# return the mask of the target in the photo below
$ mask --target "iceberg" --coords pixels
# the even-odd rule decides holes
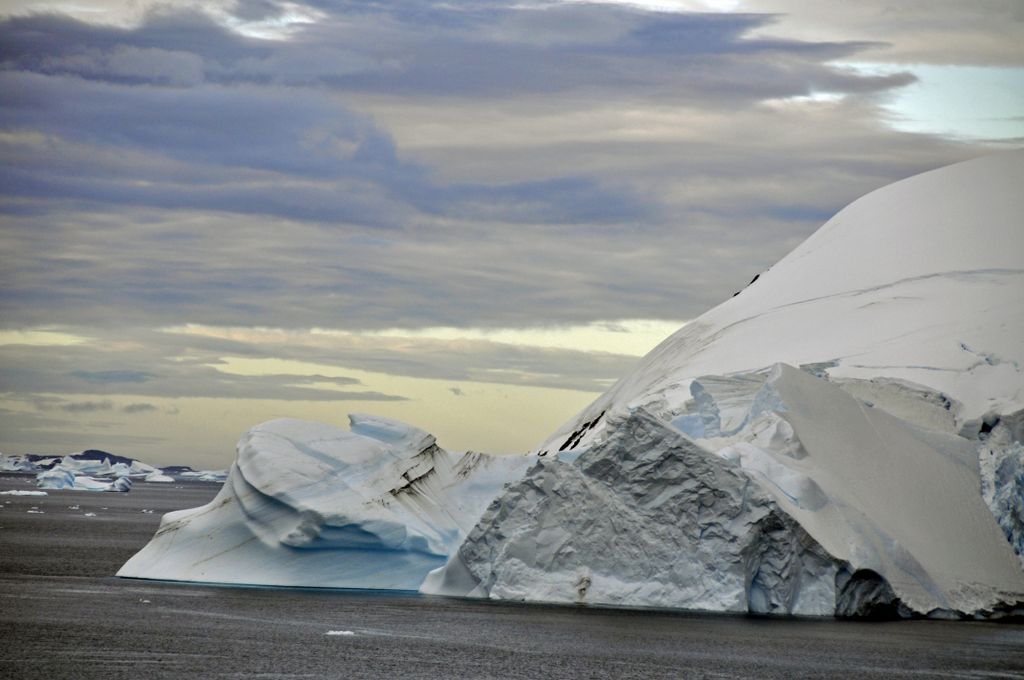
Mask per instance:
[[[696,438],[640,408],[612,413],[607,424],[608,435],[570,463],[553,460],[536,466],[494,502],[443,570],[432,573],[422,589],[430,593],[508,599],[805,615],[870,614],[885,610],[939,616],[1008,613],[1024,598],[1024,572],[982,497],[976,444],[955,435],[927,430],[860,401],[840,387],[804,371],[780,363],[761,376],[737,375],[730,397],[761,378],[761,388],[749,396],[743,427],[727,437]],[[693,407],[707,412],[707,401]],[[731,378],[715,377],[721,386]]]
[[[448,453],[422,430],[380,417],[351,415],[351,431],[297,420],[277,420],[257,426],[243,437],[221,493],[205,507],[166,514],[154,539],[117,572],[127,577],[274,585],[415,589],[425,593],[494,599],[821,616],[911,616],[992,618],[1024,614],[1024,191],[1024,152],[1009,152],[943,168],[885,187],[854,202],[732,298],[689,323],[643,358],[637,368],[525,456],[506,457]]]
[[[229,470],[202,470],[198,471],[192,470],[187,470],[178,474],[184,480],[190,480],[204,482],[219,483],[223,483],[228,479]]]
[[[1024,613],[1024,289],[1024,152],[1010,152],[943,168],[885,187],[853,203],[734,297],[693,321],[658,346],[628,375],[538,446],[534,453],[545,459],[496,498],[446,565],[426,578],[423,592],[488,598],[772,613],[865,616],[994,617]]]
[[[44,471],[37,474],[37,487],[47,489],[57,489],[122,492],[130,491],[132,483],[130,478],[126,476],[118,477],[112,481],[102,481],[86,475],[77,474],[72,470],[57,465],[49,470]]]
[[[0,454],[0,471],[14,472],[37,473],[58,468],[77,474],[101,477],[122,477],[143,478],[149,476],[162,474],[161,470],[145,462],[96,450],[87,450],[63,456],[47,457],[32,454],[24,455],[8,455]]]
[[[119,570],[118,576],[157,579],[263,585],[416,590],[428,572],[441,566],[506,482],[523,474],[530,461],[525,456],[499,457],[476,453],[453,454],[438,447],[432,434],[393,420],[353,413],[349,431],[325,424],[289,419],[274,420],[252,428],[237,444],[237,457],[219,494],[207,506],[165,514],[154,538]]]

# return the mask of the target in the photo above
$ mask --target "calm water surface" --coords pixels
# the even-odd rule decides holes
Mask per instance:
[[[402,594],[197,586],[118,579],[110,575],[153,534],[163,512],[204,503],[216,493],[216,486],[200,483],[161,485],[140,483],[128,494],[52,491],[45,497],[0,497],[0,678],[736,678],[1024,678],[1024,625],[919,621],[883,623],[766,619],[657,612],[499,604]],[[32,488],[30,477],[0,474],[0,490]]]

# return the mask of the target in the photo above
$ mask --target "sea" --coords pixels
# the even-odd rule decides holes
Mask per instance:
[[[114,576],[121,564],[150,539],[165,512],[206,504],[217,492],[218,484],[188,482],[160,484],[139,482],[127,493],[50,490],[46,496],[0,496],[0,679],[222,678],[341,678],[505,679],[806,678],[1024,678],[1024,624],[919,620],[866,622],[494,602],[424,596],[409,592],[240,587],[124,579]],[[35,489],[32,475],[0,473],[0,491]]]

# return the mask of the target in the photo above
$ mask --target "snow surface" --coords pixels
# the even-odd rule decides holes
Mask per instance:
[[[1024,372],[1024,152],[1011,152],[944,168],[891,185],[856,201],[738,295],[688,324],[645,357],[639,367],[541,444],[535,452],[550,457],[499,496],[445,567],[430,574],[423,592],[507,599],[680,607],[721,611],[855,615],[995,616],[1024,611],[1024,578],[1020,558],[1024,536]]]
[[[296,586],[416,589],[429,571],[442,565],[505,482],[522,475],[530,461],[524,457],[494,457],[476,453],[456,455],[440,449],[431,434],[396,421],[361,415],[351,415],[351,432],[330,425],[289,419],[274,420],[255,427],[239,441],[236,460],[220,493],[208,506],[166,514],[153,540],[121,568],[119,576],[175,580]]]
[[[557,451],[582,426],[611,408],[626,409],[642,405],[665,420],[678,416],[692,397],[689,382],[697,376],[753,372],[782,362],[795,366],[818,363],[830,378],[899,378],[954,399],[957,428],[975,426],[987,414],[1008,414],[1024,409],[1024,191],[1024,151],[1013,151],[950,166],[891,184],[852,203],[743,291],[684,326],[645,357],[640,366],[537,447],[536,451]],[[585,445],[601,432],[601,422],[587,432],[580,443]]]

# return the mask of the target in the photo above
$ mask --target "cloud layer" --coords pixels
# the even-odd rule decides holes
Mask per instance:
[[[808,233],[846,200],[890,179],[976,152],[969,148],[889,131],[877,120],[879,99],[914,80],[909,73],[868,76],[829,65],[875,46],[869,40],[813,42],[749,36],[776,21],[771,15],[650,13],[607,5],[542,5],[530,8],[477,2],[464,9],[421,1],[386,6],[340,3],[308,5],[304,14],[317,17],[272,40],[250,37],[225,27],[223,18],[191,9],[153,9],[133,28],[94,25],[56,14],[10,17],[0,24],[0,72],[5,242],[20,263],[5,274],[8,324],[77,323],[114,314],[141,320],[293,326],[516,325],[632,316],[686,318],[718,301]],[[287,11],[284,5],[237,5],[234,19],[264,22]],[[846,97],[825,106],[792,100],[819,91]]]
[[[403,387],[366,385],[354,372],[444,381],[443,393],[469,404],[475,383],[599,392],[634,360],[621,354],[524,346],[481,339],[386,336],[367,331],[432,327],[528,328],[619,319],[687,319],[722,301],[797,244],[845,203],[895,179],[988,151],[979,144],[895,130],[886,104],[915,82],[913,62],[1019,66],[1020,9],[1012,3],[827,3],[847,20],[830,23],[828,11],[782,0],[748,0],[732,12],[651,12],[616,3],[279,2],[143,3],[130,18],[113,2],[105,25],[55,12],[0,15],[0,244],[6,256],[0,275],[1,330],[58,328],[93,339],[79,344],[14,343],[0,348],[0,382],[21,430],[42,433],[56,414],[144,419],[168,416],[168,400],[198,398],[397,404],[414,400]],[[235,359],[341,367],[338,371],[243,375],[224,370]],[[872,71],[842,65],[889,58],[888,68]],[[187,325],[238,332],[170,333]],[[311,327],[345,331],[318,337]]]

